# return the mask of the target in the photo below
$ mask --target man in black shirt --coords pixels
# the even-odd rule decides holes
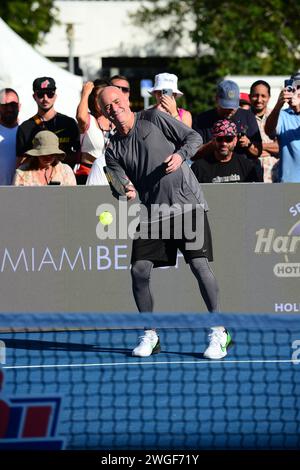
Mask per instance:
[[[234,151],[238,137],[237,127],[234,122],[224,119],[216,122],[213,127],[212,132],[212,144],[213,150],[193,163],[192,168],[197,178],[200,183],[220,183],[251,182],[263,182],[262,177],[256,166],[255,162],[242,155],[239,154]]]
[[[31,149],[34,136],[41,130],[48,130],[54,132],[59,139],[59,146],[66,154],[65,162],[72,167],[75,165],[80,147],[79,132],[75,119],[57,112],[54,108],[56,97],[56,85],[54,79],[50,77],[39,77],[34,80],[33,85],[33,97],[37,104],[38,108],[37,114],[24,122],[19,126],[17,134],[17,156],[20,163],[26,151]]]
[[[195,116],[193,123],[193,127],[202,137],[203,141],[203,145],[192,159],[195,160],[211,153],[214,149],[214,145],[212,141],[212,128],[215,122],[221,119],[228,119],[234,122],[237,127],[238,137],[236,143],[235,152],[239,154],[256,160],[261,153],[261,135],[255,117],[251,111],[239,108],[239,101],[240,93],[238,85],[234,82],[230,80],[224,80],[217,86],[216,103],[216,108],[207,111]]]

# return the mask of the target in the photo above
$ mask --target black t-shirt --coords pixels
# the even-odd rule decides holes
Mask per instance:
[[[207,156],[199,159],[194,162],[191,167],[200,183],[216,183],[261,182],[263,181],[260,171],[256,164],[253,160],[250,160],[243,155],[233,153],[231,161],[225,162],[219,162],[215,157],[213,153],[212,153]]]
[[[57,113],[51,120],[43,121],[37,116],[32,117],[21,124],[18,129],[17,133],[16,144],[17,156],[22,157],[26,151],[33,148],[33,138],[40,130],[48,130],[54,132],[59,139],[59,145],[60,149],[66,152],[66,157],[65,162],[73,166],[74,164],[75,154],[80,149],[79,130],[75,119],[60,113]]]
[[[261,136],[256,119],[254,115],[251,111],[240,108],[238,108],[236,112],[230,119],[232,121],[236,124],[238,133],[244,132],[251,142],[261,142]],[[212,140],[212,135],[211,133],[214,123],[221,119],[218,114],[216,109],[212,109],[205,112],[201,113],[194,117],[193,122],[193,128],[201,135],[203,140],[203,144],[205,144]],[[237,144],[235,148],[235,152],[241,155],[249,156],[244,149]]]

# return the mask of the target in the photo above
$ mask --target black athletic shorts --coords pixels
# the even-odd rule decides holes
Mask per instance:
[[[152,261],[155,267],[172,266],[176,265],[177,255],[178,248],[182,253],[187,264],[192,258],[204,257],[208,259],[208,261],[213,261],[213,253],[211,232],[206,211],[204,214],[204,239],[202,248],[198,249],[187,249],[186,244],[192,241],[185,238],[177,239],[172,238],[166,239],[148,239],[138,238],[134,239],[132,247],[131,264],[139,260],[147,260]],[[136,228],[138,233],[140,226]]]

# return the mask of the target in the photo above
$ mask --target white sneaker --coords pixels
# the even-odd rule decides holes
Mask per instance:
[[[232,340],[231,336],[227,330],[222,326],[212,327],[209,336],[209,346],[205,351],[203,355],[205,358],[212,359],[221,359],[227,355],[227,348],[232,344]]]
[[[132,354],[133,356],[142,357],[149,357],[150,355],[159,353],[161,349],[160,346],[159,336],[157,334],[155,330],[145,330],[144,335],[139,338],[139,344],[133,349]]]

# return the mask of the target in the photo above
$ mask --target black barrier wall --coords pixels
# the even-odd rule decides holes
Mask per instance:
[[[1,199],[0,262],[0,312],[136,312],[131,292],[130,264],[131,238],[137,222],[137,204],[117,203],[107,187],[32,187],[1,187],[0,192]],[[300,193],[298,184],[220,184],[216,185],[202,185],[210,208],[209,215],[214,245],[214,260],[212,266],[220,286],[222,312],[249,312],[300,313],[299,283],[300,275]],[[176,267],[153,270],[152,285],[155,301],[155,311],[166,312],[191,312],[206,311],[194,277],[180,255]],[[107,230],[99,221],[99,215],[105,210],[112,212],[114,219]]]

